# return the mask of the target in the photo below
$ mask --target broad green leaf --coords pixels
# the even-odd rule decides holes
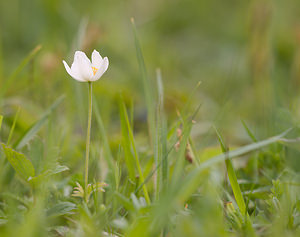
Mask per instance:
[[[42,127],[47,121],[50,115],[57,107],[63,100],[65,97],[66,96],[61,96],[45,111],[41,118],[30,127],[17,142],[14,147],[18,150],[22,149],[40,130]]]
[[[33,166],[31,162],[28,158],[26,158],[24,154],[16,152],[11,148],[7,146],[4,144],[2,144],[3,149],[7,159],[14,169],[18,175],[26,181],[29,181],[29,179],[35,176],[35,171]]]
[[[49,217],[55,217],[64,215],[68,214],[72,214],[72,212],[71,211],[76,209],[76,205],[74,203],[68,202],[62,202],[55,205],[49,209],[47,210],[46,215]]]

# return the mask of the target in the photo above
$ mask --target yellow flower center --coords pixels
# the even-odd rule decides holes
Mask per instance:
[[[92,68],[94,76],[98,70],[97,68],[93,67]]]

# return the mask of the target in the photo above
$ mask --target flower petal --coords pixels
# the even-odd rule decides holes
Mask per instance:
[[[63,63],[67,72],[68,72],[68,74],[76,80],[80,81],[82,81],[80,82],[85,81],[81,79],[80,75],[76,73],[77,72],[72,70],[73,68],[74,63],[73,62],[72,67],[71,69],[65,61],[63,61]]]
[[[78,62],[76,61],[74,61],[71,66],[71,70],[74,75],[81,79],[81,81],[85,81],[82,77],[80,72],[79,69]]]
[[[93,76],[93,72],[90,60],[87,57],[84,53],[80,51],[76,51],[75,54],[74,58],[74,62],[78,70],[78,73],[80,73],[81,77],[84,81],[89,81],[91,80]]]
[[[107,57],[106,56],[103,60],[102,65],[101,63],[100,67],[96,73],[91,80],[91,81],[95,81],[99,79],[100,79],[100,78],[104,73],[107,69],[109,65],[109,62]]]
[[[99,69],[103,61],[103,59],[98,51],[94,50],[92,53],[92,66],[98,69]]]

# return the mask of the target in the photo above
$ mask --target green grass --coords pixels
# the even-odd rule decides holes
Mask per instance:
[[[78,1],[29,1],[11,0],[0,4],[0,236],[138,236],[300,236],[299,115],[299,46],[297,29],[299,1],[289,0],[285,3],[270,1],[230,1],[226,4],[216,0],[158,1],[92,1],[84,6]],[[79,195],[72,195],[74,187],[84,187],[85,142],[88,107],[88,85],[71,79],[64,69],[62,59],[71,62],[75,50],[84,50],[89,57],[94,48],[110,60],[109,69],[98,82],[93,83],[93,104],[88,181],[90,197],[87,202]]]

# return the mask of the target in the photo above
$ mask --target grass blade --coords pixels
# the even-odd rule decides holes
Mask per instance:
[[[156,184],[156,199],[159,199],[159,193],[161,189],[161,184],[163,188],[167,186],[168,176],[168,168],[167,145],[167,127],[165,115],[164,110],[164,99],[163,84],[161,76],[161,73],[159,69],[157,69],[157,79],[158,97],[158,101],[156,111],[156,128],[154,154],[157,173]]]
[[[65,97],[66,96],[61,96],[47,109],[40,119],[31,126],[23,135],[18,141],[15,145],[14,147],[18,150],[22,149],[39,131],[46,122],[48,119],[50,115],[57,107],[63,100]]]
[[[130,140],[128,134],[126,121],[125,116],[123,110],[123,100],[122,102],[120,98],[120,120],[121,124],[122,142],[122,146],[124,150],[125,156],[125,161],[128,172],[129,179],[132,181],[135,180],[135,164],[133,156],[131,152],[131,147]]]
[[[229,151],[220,155],[216,156],[213,157],[206,161],[202,163],[186,176],[186,177],[183,181],[184,185],[180,186],[182,187],[178,192],[178,199],[183,202],[185,200],[197,189],[199,183],[199,179],[201,176],[203,171],[208,168],[221,162],[226,160],[227,159],[231,159],[265,147],[273,143],[279,142],[287,133],[291,131],[291,129],[289,129],[284,132],[276,136],[266,139],[262,141],[250,144],[237,149],[232,151]]]
[[[115,166],[113,162],[113,157],[109,144],[107,136],[105,129],[100,113],[96,98],[94,98],[94,105],[93,103],[95,116],[99,127],[100,133],[101,138],[103,142],[104,152],[104,156],[109,167],[109,170],[110,174],[114,176],[115,172]]]
[[[142,80],[143,81],[143,85],[145,97],[148,113],[147,117],[148,121],[148,126],[150,138],[150,142],[151,141],[153,145],[154,143],[152,139],[154,139],[154,134],[152,134],[155,129],[155,101],[153,100],[154,96],[153,88],[147,75],[146,68],[141,48],[138,38],[135,23],[133,18],[131,18],[135,42],[136,51],[137,57],[138,62]]]
[[[121,111],[125,120],[127,126],[128,134],[130,142],[133,152],[137,169],[138,169],[139,177],[141,183],[144,183],[144,178],[142,170],[140,164],[138,154],[136,148],[132,130],[131,129],[130,124],[126,110],[125,104],[123,102],[121,105]],[[150,200],[147,188],[145,184],[143,186],[143,190],[146,202],[148,203],[146,204],[150,204]]]
[[[234,196],[240,211],[244,216],[246,213],[246,207],[241,190],[237,180],[236,174],[233,167],[232,163],[230,159],[225,159],[225,161],[227,172],[231,187],[233,191]],[[222,150],[223,153],[227,153],[228,155],[228,148],[225,144],[223,140],[221,135],[215,127],[215,129],[216,133],[218,137]]]
[[[254,135],[243,120],[241,121],[248,135],[252,140],[253,142],[257,142],[258,141]]]
[[[13,134],[17,119],[18,119],[20,111],[21,110],[19,106],[15,116],[12,126],[10,130],[10,131],[6,145],[7,144],[8,146],[10,142]]]
[[[0,115],[0,131],[1,129],[3,119],[3,117],[4,116]]]

